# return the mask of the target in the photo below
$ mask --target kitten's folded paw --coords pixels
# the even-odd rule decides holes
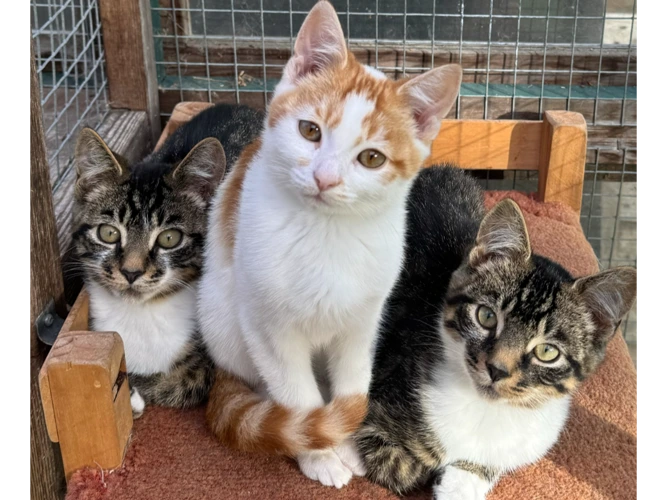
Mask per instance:
[[[365,476],[367,471],[362,459],[357,449],[356,445],[352,439],[347,439],[333,450],[344,465],[356,476]]]
[[[447,467],[439,483],[435,484],[433,488],[433,496],[434,500],[485,500],[491,484],[477,475],[454,467]]]
[[[317,481],[326,486],[333,486],[340,488],[347,484],[352,477],[352,471],[343,464],[337,454],[331,450],[319,450],[300,454],[297,458],[301,471],[309,478]]]
[[[136,389],[132,389],[131,392],[130,401],[133,415],[133,419],[137,419],[142,416],[143,412],[145,408],[145,402],[143,398],[140,394]]]

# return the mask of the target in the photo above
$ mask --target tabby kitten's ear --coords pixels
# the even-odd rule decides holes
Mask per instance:
[[[311,10],[305,19],[300,29],[295,42],[293,54],[286,66],[282,77],[287,83],[294,84],[300,79],[308,74],[317,72],[329,66],[345,63],[347,56],[346,44],[343,32],[335,10],[329,2],[320,0]]]
[[[526,261],[530,258],[531,248],[525,221],[518,205],[510,199],[504,199],[492,208],[482,220],[474,247],[470,254],[469,260],[472,267],[476,267],[493,257],[501,257]]]
[[[574,291],[578,292],[591,312],[596,325],[605,342],[611,338],[622,319],[630,310],[636,298],[636,287],[637,273],[635,268],[629,267],[619,267],[604,271],[594,275],[576,280],[573,286]]]
[[[425,73],[405,81],[401,87],[401,92],[406,93],[418,128],[418,136],[422,141],[429,142],[433,141],[439,132],[441,123],[454,104],[460,89],[462,78],[462,67],[457,64],[450,64],[432,69]]]
[[[77,177],[75,195],[80,198],[86,198],[106,185],[116,182],[125,172],[124,168],[100,136],[90,128],[84,128],[79,135],[75,150],[75,160]]]
[[[178,185],[195,200],[205,203],[212,197],[226,170],[226,157],[221,143],[215,138],[206,138],[195,145],[185,158],[173,169],[171,176]]]

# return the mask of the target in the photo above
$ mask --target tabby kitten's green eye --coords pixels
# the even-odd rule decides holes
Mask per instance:
[[[111,244],[117,243],[120,239],[121,235],[119,230],[115,227],[111,225],[107,224],[101,224],[98,228],[98,238],[102,241],[106,243]]]
[[[550,344],[544,343],[545,344],[540,344],[534,348],[533,352],[537,359],[541,361],[546,363],[550,363],[556,361],[560,355],[560,351],[554,346]]]
[[[321,131],[318,125],[312,122],[304,120],[300,120],[299,123],[299,130],[303,137],[310,141],[315,142],[319,142],[321,138]]]
[[[380,152],[372,149],[368,149],[361,152],[358,157],[358,161],[364,166],[368,168],[378,168],[384,164],[386,160],[386,156]]]
[[[479,306],[477,313],[477,319],[481,326],[487,329],[493,329],[497,324],[497,319],[496,315],[493,310],[488,307],[484,306]]]
[[[180,242],[182,238],[182,232],[176,229],[170,229],[161,232],[157,238],[157,244],[162,248],[166,249],[170,249],[176,247]]]

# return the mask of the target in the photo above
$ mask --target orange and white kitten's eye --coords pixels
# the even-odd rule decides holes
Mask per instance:
[[[319,142],[321,138],[321,131],[318,125],[312,122],[304,120],[299,120],[299,130],[303,137],[310,141],[315,142]]]
[[[386,161],[386,156],[382,153],[376,150],[372,149],[368,149],[361,152],[358,157],[358,161],[364,166],[372,169],[381,167]]]

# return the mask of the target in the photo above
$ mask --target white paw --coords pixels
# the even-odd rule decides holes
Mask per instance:
[[[362,459],[353,440],[351,439],[347,439],[333,450],[344,465],[356,476],[365,476],[367,471]]]
[[[447,467],[439,484],[434,486],[434,500],[485,500],[486,494],[491,486],[488,482],[475,474],[452,467]]]
[[[131,394],[130,401],[133,414],[133,418],[139,418],[142,414],[145,408],[145,402],[143,398],[140,394],[136,389],[132,389]]]
[[[317,481],[326,486],[333,486],[340,488],[347,484],[352,477],[352,471],[346,467],[336,453],[332,450],[318,450],[300,454],[297,458],[301,471],[309,478]]]

